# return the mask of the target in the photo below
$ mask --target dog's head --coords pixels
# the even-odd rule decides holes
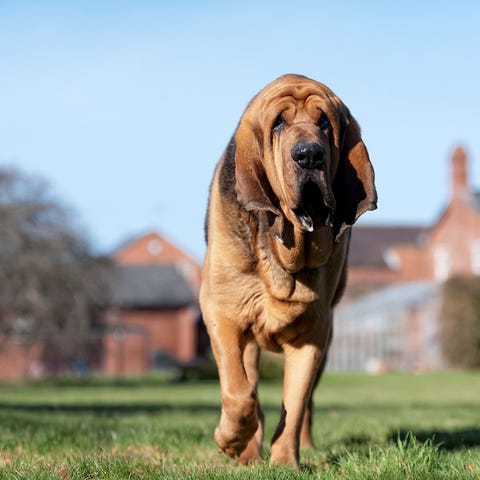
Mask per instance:
[[[235,133],[236,191],[239,202],[248,210],[264,210],[279,216],[284,215],[301,230],[308,231],[325,225],[334,227],[337,239],[364,211],[376,209],[377,196],[374,184],[374,172],[365,146],[361,139],[359,126],[347,108],[333,92],[324,85],[308,78],[296,75],[284,75],[268,85],[251,101],[243,115]]]

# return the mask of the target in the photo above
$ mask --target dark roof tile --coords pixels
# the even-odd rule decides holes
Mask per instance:
[[[425,227],[417,226],[355,226],[352,230],[349,258],[349,265],[356,266],[380,266],[385,267],[384,253],[395,244],[418,244],[427,230]]]
[[[125,308],[178,308],[193,304],[195,300],[193,293],[186,280],[173,265],[118,265],[114,267],[111,284],[112,302],[114,306]]]
[[[472,192],[468,197],[466,201],[478,212],[480,213],[480,192]]]

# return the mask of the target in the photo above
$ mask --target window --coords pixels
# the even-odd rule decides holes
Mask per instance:
[[[149,253],[153,256],[159,256],[163,249],[163,246],[160,240],[156,239],[153,239],[148,242],[147,248]]]
[[[383,257],[385,262],[389,268],[395,271],[399,271],[400,270],[402,265],[400,257],[398,254],[393,248],[389,248],[383,253]]]
[[[192,277],[193,273],[193,268],[188,262],[184,261],[181,261],[177,263],[177,268],[182,275],[186,278],[188,279]]]
[[[471,244],[471,250],[470,248],[471,256],[471,269],[473,274],[476,275],[480,275],[480,239],[474,239]]]
[[[434,248],[434,276],[436,280],[443,281],[449,278],[450,271],[450,253],[449,248],[446,244],[441,244]]]

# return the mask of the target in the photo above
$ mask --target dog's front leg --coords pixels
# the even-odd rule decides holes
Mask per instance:
[[[257,430],[258,423],[256,387],[252,385],[247,377],[243,361],[244,351],[247,344],[247,340],[235,321],[225,318],[216,320],[209,330],[213,352],[216,360],[219,374],[222,402],[222,411],[220,421],[215,431],[215,440],[219,447],[229,456],[239,456],[245,449]]]
[[[323,356],[322,361],[320,367],[317,371],[313,386],[305,412],[301,430],[300,439],[300,448],[311,448],[314,446],[312,434],[313,414],[314,414],[313,395],[315,388],[316,388],[325,369],[327,360],[326,352]]]
[[[239,458],[239,464],[249,464],[257,461],[261,461],[262,446],[263,440],[264,416],[257,396],[257,405],[258,427],[256,432]],[[255,340],[251,340],[245,348],[243,362],[247,377],[250,383],[258,394],[258,385],[259,375],[258,368],[260,352],[260,349]]]
[[[321,363],[324,352],[318,345],[309,343],[298,347],[288,345],[284,346],[285,363],[283,402],[281,419],[272,441],[270,463],[299,466],[299,455],[300,433],[305,412]]]

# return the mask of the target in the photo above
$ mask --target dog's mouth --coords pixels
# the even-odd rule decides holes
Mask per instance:
[[[336,204],[327,174],[322,169],[314,173],[310,172],[302,174],[298,186],[298,206],[292,210],[302,229],[311,233],[317,227],[326,226],[333,227],[333,216],[336,208]]]

